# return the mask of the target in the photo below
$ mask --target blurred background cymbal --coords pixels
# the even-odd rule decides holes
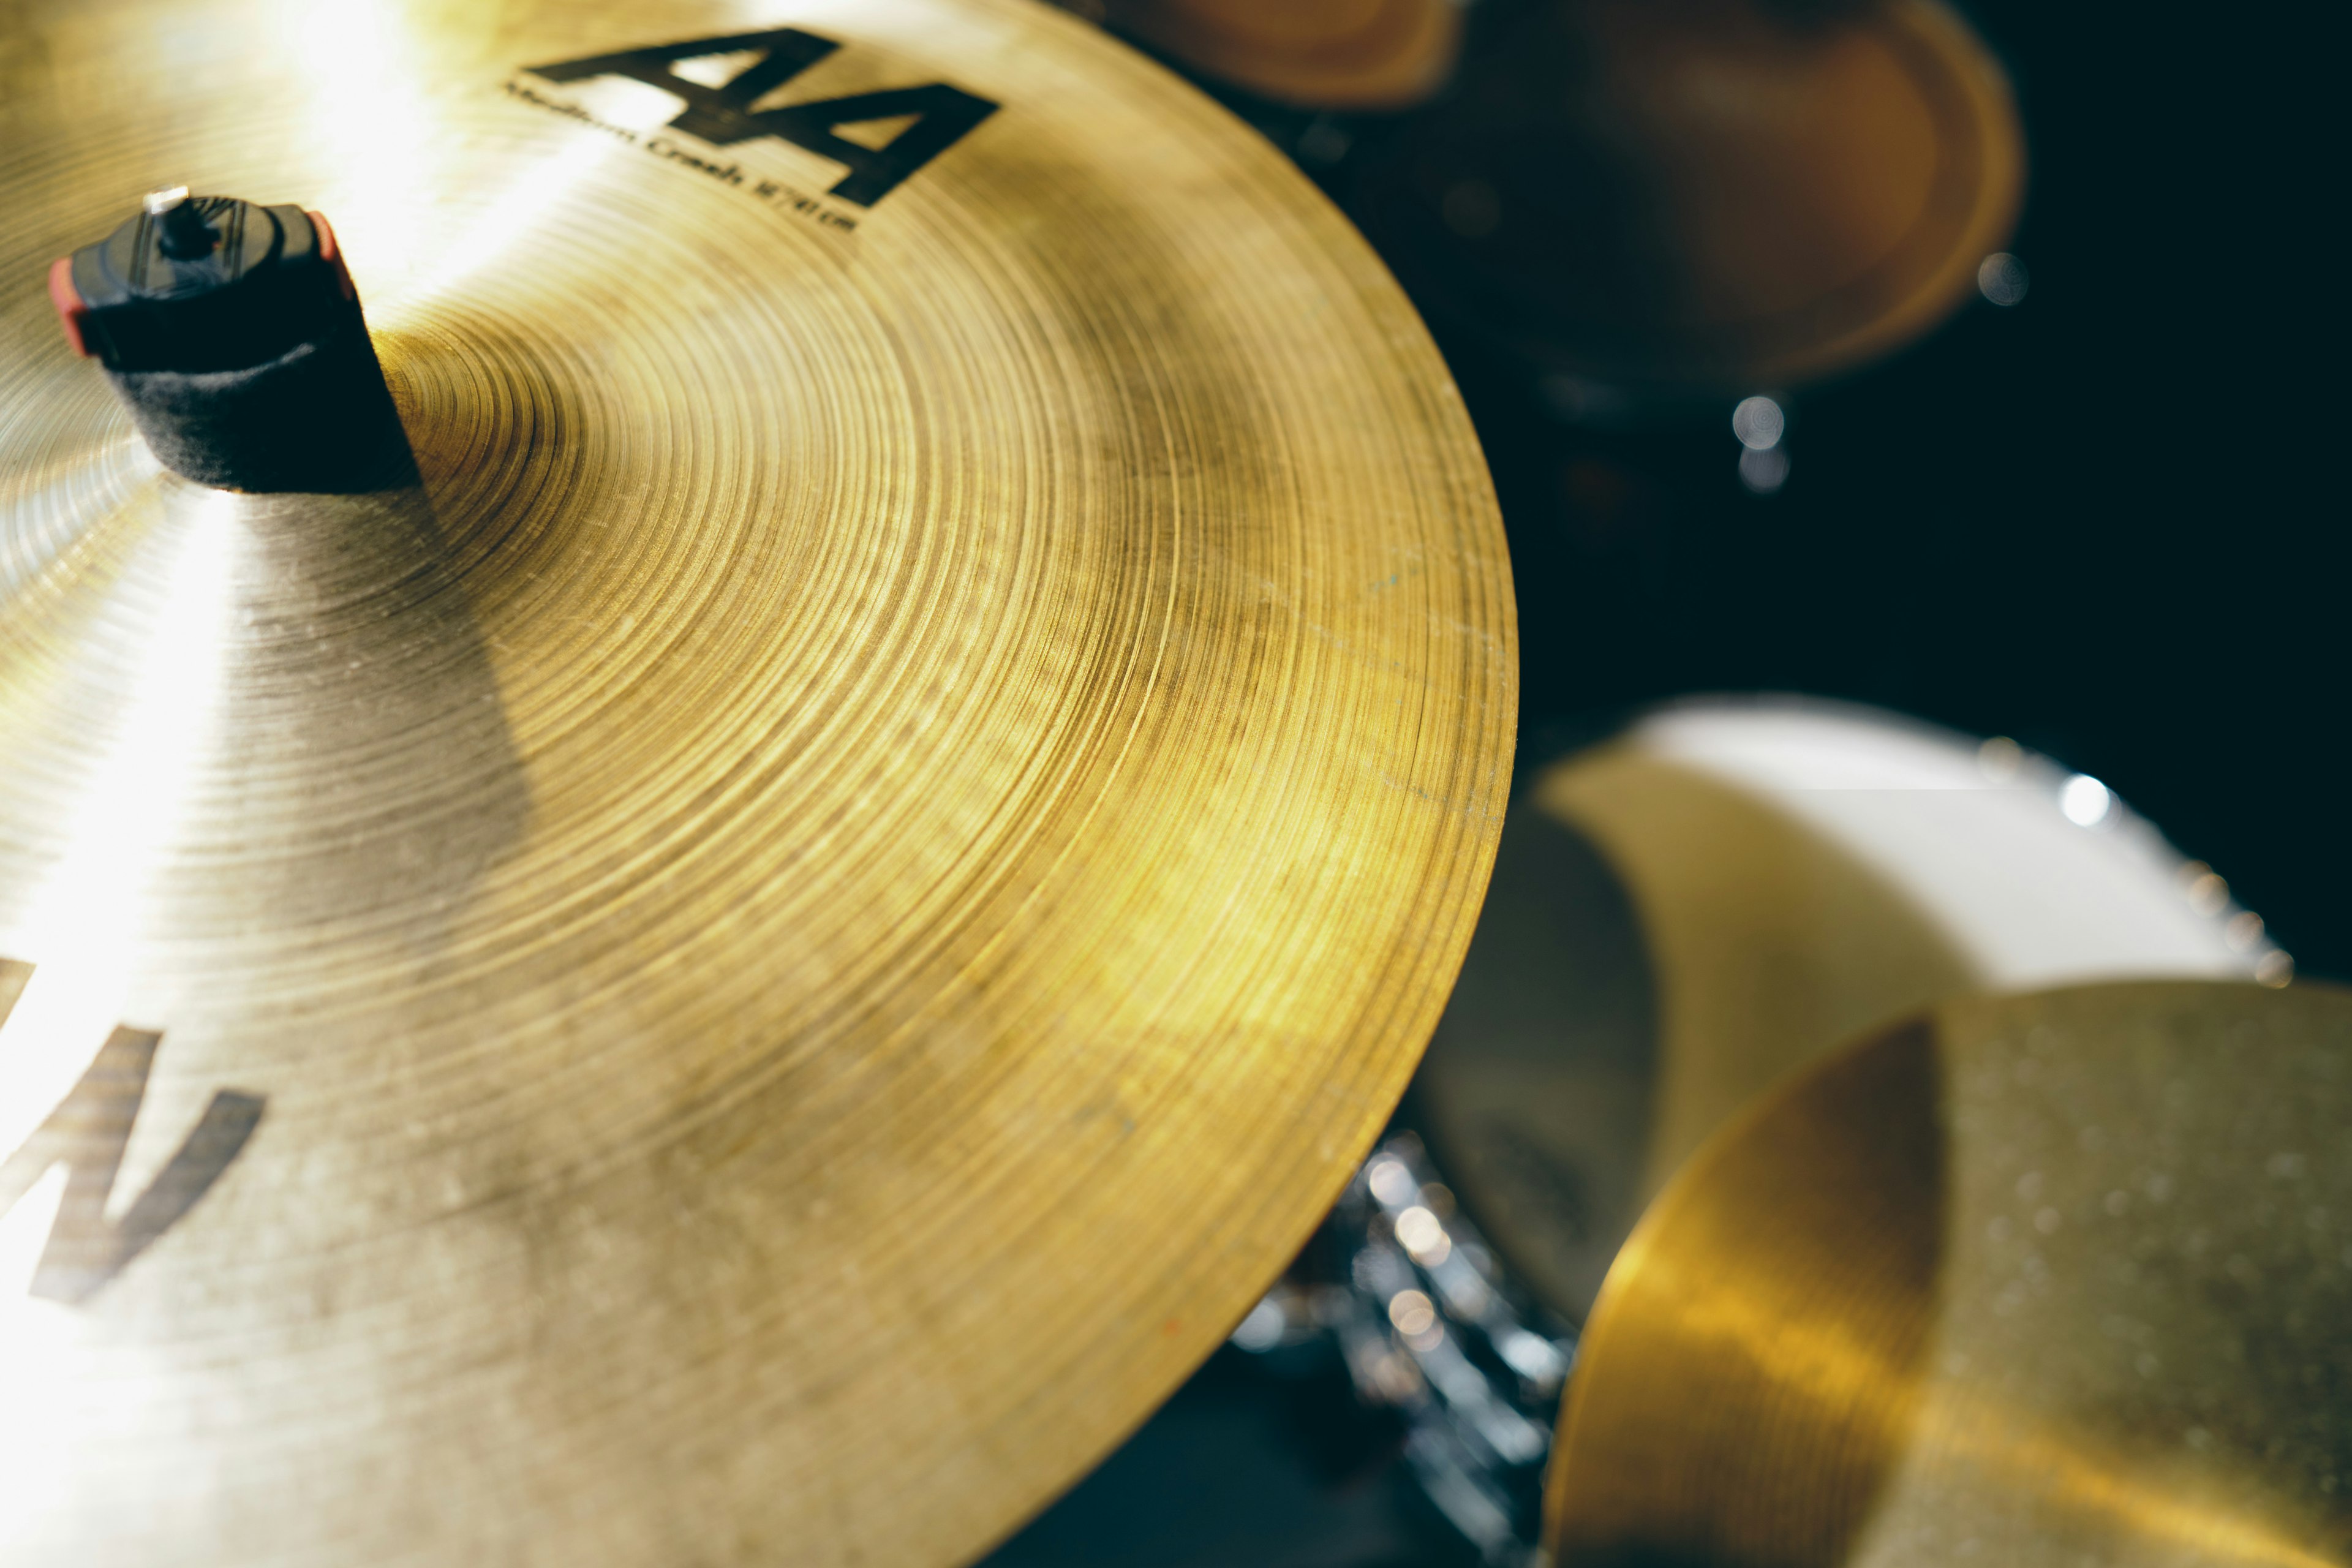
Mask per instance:
[[[1419,103],[1442,88],[1457,58],[1462,29],[1461,0],[1099,0],[1099,4],[1072,5],[1204,74],[1284,105],[1314,110],[1388,112]]]
[[[1815,1565],[1982,1562],[2320,1568],[2352,1562],[2352,994],[2185,982],[2124,984],[1950,1002],[1832,1058],[1711,1142],[1648,1214],[1611,1276],[1580,1351],[1550,1481],[1549,1543],[1559,1568],[1641,1563]]]
[[[1815,5],[1743,0],[1553,0],[1507,10],[1442,101],[1414,118],[1369,163],[1359,204],[1368,227],[1425,305],[1592,400],[1672,401],[1787,387],[1872,361],[1931,329],[1975,291],[1981,258],[2002,247],[2018,216],[2024,174],[2024,142],[2006,76],[1967,22],[1937,0],[1877,0]]]
[[[1408,1115],[1469,1215],[1554,1311],[1581,1321],[1618,1248],[1648,1202],[1706,1137],[1787,1073],[1853,1036],[1948,996],[2129,977],[2207,976],[2284,983],[2292,966],[2206,866],[2188,861],[2103,786],[2004,742],[1982,742],[1878,710],[1796,699],[1716,698],[1667,705],[1534,774],[1507,823],[1492,886],[1464,971],[1408,1099]]]
[[[1477,444],[1428,336],[1372,253],[1302,177],[1191,88],[1067,16],[1013,0],[794,6],[795,43],[706,3],[537,6],[111,0],[10,11],[0,33],[7,310],[0,318],[0,1384],[8,1390],[0,1557],[98,1564],[388,1562],[947,1563],[970,1558],[1094,1461],[1218,1344],[1328,1208],[1402,1088],[1466,943],[1507,784],[1516,678],[1508,569]],[[61,342],[41,278],[164,182],[322,208],[337,226],[416,458],[419,486],[331,498],[209,491],[160,472],[102,379]],[[711,142],[673,121],[783,48],[822,55],[782,86],[792,104],[933,83],[994,108],[892,190],[854,194],[851,162],[772,134]],[[561,62],[681,43],[659,58],[566,73]],[[192,1202],[165,1227],[142,1191]]]

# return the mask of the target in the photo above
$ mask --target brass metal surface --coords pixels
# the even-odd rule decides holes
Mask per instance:
[[[2337,988],[2148,982],[1953,1002],[1834,1057],[1712,1142],[1661,1196],[1610,1275],[1571,1381],[1547,1502],[1549,1543],[1559,1568],[1585,1564],[2130,1564],[2137,1568],[2340,1568],[2352,1562],[2352,1002]]]
[[[1305,181],[1220,109],[1076,19],[1015,0],[761,5],[43,0],[8,9],[0,63],[0,1562],[90,1564],[945,1563],[973,1556],[1108,1448],[1220,1341],[1321,1216],[1401,1090],[1454,975],[1493,853],[1515,716],[1511,600],[1501,529],[1468,422],[1423,330],[1372,254]],[[421,486],[340,497],[232,495],[161,474],[100,375],[68,352],[40,291],[47,259],[110,228],[146,188],[177,181],[331,216],[415,450]],[[775,135],[714,143],[670,125],[682,97],[610,72],[552,79],[551,62],[790,25],[840,46],[772,95],[785,104],[942,81],[995,110],[878,200],[834,194],[845,165]],[[723,83],[745,59],[680,58],[677,76]]]

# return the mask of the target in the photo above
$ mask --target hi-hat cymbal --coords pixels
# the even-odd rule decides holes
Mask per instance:
[[[1658,1201],[1609,1278],[1572,1379],[1548,1499],[1550,1543],[1558,1567],[1640,1563],[1889,1568],[1923,1563],[2338,1568],[2352,1562],[2352,994],[2337,989],[2147,982],[1948,1004],[1834,1058],[1714,1142]]]
[[[974,1554],[1105,1450],[1223,1338],[1326,1209],[1400,1091],[1454,974],[1491,858],[1515,718],[1510,595],[1502,536],[1471,429],[1424,331],[1372,254],[1307,183],[1220,109],[1076,19],[1016,1],[453,7],[375,0],[114,0],[13,14],[5,40],[0,483],[0,1300],[1,1558],[83,1563],[943,1563]],[[69,354],[40,291],[47,262],[108,232],[151,186],[178,183],[331,216],[415,449],[421,486],[365,495],[244,497],[160,473],[100,374]]]
[[[2208,868],[2187,861],[2103,786],[2004,742],[1982,742],[1882,710],[1798,699],[1717,698],[1664,706],[1538,773],[1508,815],[1489,894],[1459,981],[1411,1091],[1412,1117],[1466,1210],[1550,1307],[1580,1321],[1644,1205],[1713,1131],[1790,1071],[1857,1035],[1950,995],[2154,976],[2284,980],[2292,965]]]
[[[1979,37],[1940,0],[1547,0],[1526,8],[1464,68],[1458,90],[1421,116],[1368,177],[1364,216],[1415,294],[1563,381],[1559,390],[1589,412],[1607,412],[1612,398],[1746,392],[1801,382],[1866,362],[1924,333],[1970,295],[1981,260],[2005,242],[2021,202],[2023,142],[2006,78]]]

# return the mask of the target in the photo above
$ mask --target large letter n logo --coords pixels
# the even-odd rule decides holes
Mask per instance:
[[[719,145],[768,136],[779,137],[849,168],[828,194],[868,207],[992,114],[999,105],[948,85],[937,83],[758,110],[761,100],[840,47],[828,40],[791,27],[762,32],[701,39],[529,68],[531,73],[556,83],[609,75],[627,76],[686,100],[687,107],[669,127]],[[677,74],[675,61],[760,50],[762,56],[721,86],[712,87]],[[878,149],[835,134],[840,126],[908,116],[916,119]]]
[[[30,1294],[69,1303],[84,1301],[192,1207],[244,1147],[260,1120],[264,1100],[256,1095],[226,1090],[215,1092],[197,1125],[151,1184],[112,1222],[105,1211],[144,1092],[161,1036],[153,1032],[117,1027],[73,1089],[18,1150],[0,1163],[0,1214],[5,1214],[55,1164],[68,1167],[65,1193],[30,1286]],[[32,965],[0,959],[0,1024],[5,1024],[32,972]]]

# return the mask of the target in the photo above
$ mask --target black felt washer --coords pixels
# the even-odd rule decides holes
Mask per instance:
[[[381,489],[414,480],[413,461],[366,330],[355,306],[347,321],[323,338],[297,344],[272,361],[247,368],[195,372],[149,370],[108,372],[156,458],[173,470],[203,484],[252,491],[340,491]]]

